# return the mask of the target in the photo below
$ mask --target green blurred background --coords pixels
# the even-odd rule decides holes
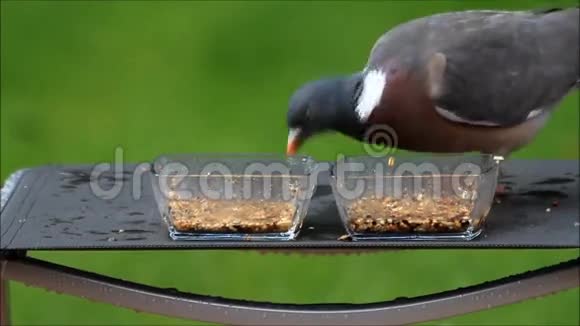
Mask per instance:
[[[113,160],[115,147],[123,146],[127,162],[146,162],[161,153],[192,152],[284,152],[286,143],[285,112],[290,92],[307,80],[361,69],[375,40],[387,29],[415,17],[445,11],[479,8],[510,9],[576,5],[577,1],[403,1],[367,2],[251,2],[25,1],[1,1],[1,179],[20,168],[51,163],[92,163]],[[369,302],[418,295],[467,285],[576,257],[580,251],[446,251],[394,252],[353,256],[288,256],[250,252],[199,252],[33,253],[37,257],[139,282],[204,294],[278,302]],[[11,284],[13,322],[19,325],[142,324],[187,324],[191,322],[146,314]],[[579,290],[575,290],[540,299],[440,321],[441,324],[579,325]],[[535,142],[513,156],[520,158],[553,158],[578,159],[578,92],[567,97]],[[339,135],[326,135],[309,142],[302,151],[319,159],[333,159],[337,153],[362,153],[361,145]]]

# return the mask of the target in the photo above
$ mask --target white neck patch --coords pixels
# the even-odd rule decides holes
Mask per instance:
[[[357,113],[361,122],[366,122],[374,109],[379,103],[382,97],[382,95],[386,82],[386,74],[380,70],[371,70],[366,73],[363,82],[363,88],[356,107],[355,110]]]

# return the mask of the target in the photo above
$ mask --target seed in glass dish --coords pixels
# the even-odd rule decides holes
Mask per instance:
[[[171,221],[176,230],[183,232],[233,233],[273,233],[286,232],[291,228],[296,208],[291,202],[279,202],[259,200],[246,201],[238,200],[213,200],[201,198],[186,200],[170,200],[169,205],[169,212]]]
[[[443,233],[464,232],[472,225],[470,214],[473,208],[473,202],[454,197],[445,197],[437,199],[423,197],[419,198],[389,198],[364,197],[351,204],[348,208],[349,226],[354,232],[361,233]]]

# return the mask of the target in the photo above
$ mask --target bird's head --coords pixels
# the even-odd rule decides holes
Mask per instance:
[[[354,108],[360,89],[362,78],[359,73],[350,76],[313,81],[305,84],[295,91],[290,100],[287,115],[287,124],[289,131],[287,151],[288,156],[295,154],[308,138],[326,131],[338,131],[348,135],[354,135],[359,123]]]

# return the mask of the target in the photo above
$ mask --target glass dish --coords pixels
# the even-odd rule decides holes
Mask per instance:
[[[168,226],[170,236],[175,240],[293,240],[299,232],[316,186],[316,176],[313,172],[316,165],[313,159],[305,156],[296,156],[290,157],[259,154],[194,154],[161,156],[154,161],[153,191],[161,214]]]
[[[482,232],[486,218],[491,208],[496,187],[501,157],[489,155],[449,155],[437,154],[430,156],[410,155],[378,158],[374,157],[352,157],[340,159],[334,167],[330,181],[340,216],[347,231],[353,240],[454,240],[470,240],[475,238]]]

